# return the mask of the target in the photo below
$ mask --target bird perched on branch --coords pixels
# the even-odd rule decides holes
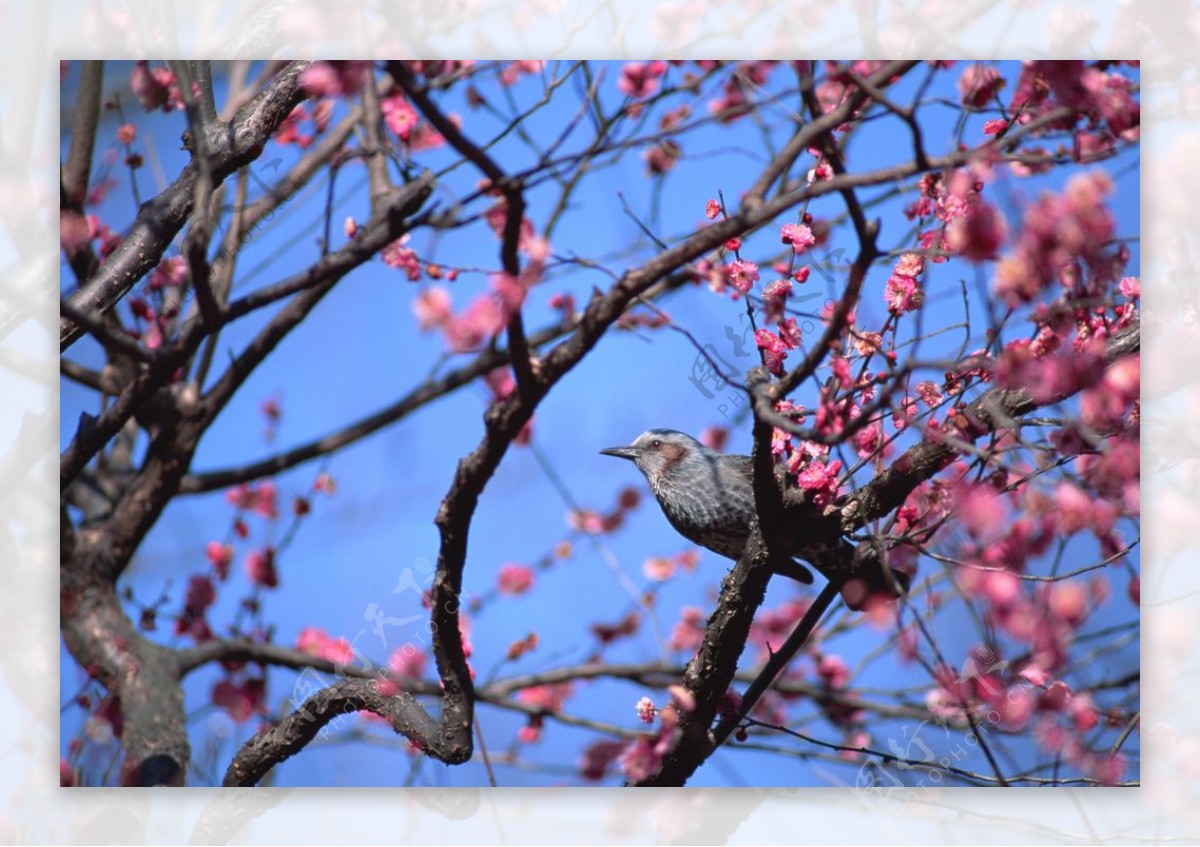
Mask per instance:
[[[722,454],[705,446],[692,437],[674,430],[654,429],[639,435],[631,445],[600,450],[602,454],[631,460],[646,477],[669,522],[684,538],[737,562],[746,548],[757,511],[754,493],[752,456]],[[912,574],[909,566],[887,564],[886,546],[877,542],[853,545],[839,535],[809,540],[802,550],[775,551],[768,563],[774,572],[806,584],[814,582],[812,572],[791,557],[792,552],[803,556],[828,578],[840,584],[843,599],[849,608],[862,611],[873,597],[894,598],[908,592]]]
[[[741,557],[750,535],[751,523],[756,516],[751,456],[718,453],[689,436],[674,430],[656,429],[642,433],[631,445],[600,450],[601,454],[631,460],[644,475],[670,524],[688,540],[735,561]],[[812,572],[789,557],[770,562],[774,571],[807,584],[813,583]]]

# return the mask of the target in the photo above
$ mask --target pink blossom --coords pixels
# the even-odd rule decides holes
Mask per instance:
[[[523,77],[528,75],[540,73],[545,63],[541,60],[521,60],[507,63],[501,71],[500,82],[506,87],[510,87]]]
[[[714,220],[720,213],[721,209],[717,200],[713,199],[709,199],[706,203],[705,212],[705,216],[710,220]]]
[[[693,692],[682,685],[676,684],[668,685],[667,691],[671,696],[673,702],[682,712],[687,713],[694,711],[696,704],[695,696]]]
[[[917,282],[914,278],[896,274],[892,274],[885,285],[885,300],[891,313],[898,315],[907,313],[919,308],[924,299],[924,295]]]
[[[764,364],[772,374],[779,375],[783,374],[783,365],[790,348],[781,339],[769,330],[760,327],[755,333],[756,346],[762,351]]]
[[[646,724],[652,724],[657,710],[653,702],[650,698],[643,696],[634,707],[640,721]]]
[[[493,369],[485,374],[484,381],[488,388],[493,402],[497,402],[505,399],[512,394],[516,387],[515,379],[510,368],[506,366]]]
[[[597,781],[603,778],[612,764],[625,749],[625,742],[616,740],[599,740],[586,747],[579,759],[578,765],[582,778],[591,781]]]
[[[665,581],[675,574],[676,566],[674,561],[665,557],[652,557],[645,560],[643,564],[643,572],[647,579],[657,582]]]
[[[787,299],[792,292],[792,280],[784,278],[775,280],[767,285],[763,290],[764,310],[768,321],[777,321],[783,317]]]
[[[700,442],[711,449],[718,451],[722,451],[728,439],[729,433],[728,429],[724,427],[714,426],[710,426],[702,430],[699,437]]]
[[[147,61],[140,60],[135,63],[130,80],[131,89],[144,109],[149,112],[160,108],[167,113],[177,107],[178,91],[175,74],[165,68],[150,69]],[[175,98],[171,97],[174,87]]]
[[[87,246],[92,237],[92,228],[89,224],[88,219],[76,212],[64,210],[60,214],[60,243],[62,248],[68,255],[72,255]]]
[[[274,140],[281,144],[295,144],[303,150],[312,144],[313,135],[301,132],[301,124],[310,117],[308,110],[302,102],[292,110],[279,126],[273,136]]]
[[[781,239],[784,244],[790,244],[796,253],[803,252],[806,248],[815,244],[816,240],[810,227],[803,224],[785,224],[781,230]]]
[[[273,548],[267,547],[260,550],[255,550],[248,554],[244,562],[245,569],[248,577],[253,584],[267,588],[274,588],[278,586],[278,576],[275,564],[275,552]]]
[[[1032,664],[1027,664],[1019,673],[1019,677],[1038,687],[1044,687],[1051,681],[1049,675],[1039,666]]]
[[[806,175],[806,183],[811,184],[818,181],[831,179],[833,175],[832,166],[827,162],[821,162],[815,167],[810,169]]]
[[[130,123],[123,123],[118,128],[116,132],[116,139],[122,144],[128,146],[136,139],[137,131],[136,127]]]
[[[975,108],[983,108],[1007,83],[995,68],[978,64],[973,64],[966,67],[958,82],[958,88],[963,104]]]
[[[671,139],[667,139],[643,152],[642,156],[647,166],[648,175],[661,175],[670,171],[682,156],[682,150],[678,143]]]
[[[205,612],[216,600],[216,594],[211,579],[206,575],[193,575],[189,580],[184,602],[185,612],[188,616],[197,617],[203,616]]]
[[[1102,753],[1093,760],[1089,769],[1090,776],[1102,785],[1109,786],[1116,786],[1123,777],[1126,764],[1125,757],[1119,753]]]
[[[1008,128],[1009,122],[1003,119],[991,119],[984,122],[982,131],[986,135],[997,135],[1002,133]]]
[[[921,274],[924,268],[924,257],[920,254],[911,252],[902,254],[894,267],[893,273],[897,275],[906,276],[915,278]]]
[[[209,542],[206,548],[206,556],[221,580],[225,580],[228,576],[234,553],[232,546],[214,540]]]
[[[821,655],[817,665],[817,672],[827,686],[834,689],[840,689],[845,688],[849,680],[850,672],[848,665],[839,655]]]
[[[651,62],[628,62],[623,65],[618,85],[621,92],[636,99],[643,99],[656,93],[659,87],[659,80],[668,68],[664,61],[653,61]]]
[[[264,711],[265,680],[258,678],[250,678],[239,684],[227,679],[220,681],[214,686],[211,697],[212,703],[228,712],[236,722],[243,723],[255,714]]]
[[[278,423],[282,416],[282,411],[281,402],[278,396],[272,396],[267,398],[260,403],[259,410],[267,420],[269,425],[273,425]]]
[[[755,263],[739,259],[729,264],[726,268],[730,283],[739,291],[744,294],[749,293],[753,286],[759,279],[758,267]]]
[[[534,573],[531,567],[515,563],[506,563],[499,568],[498,579],[498,591],[502,594],[517,595],[525,593],[534,585]]]
[[[957,504],[958,514],[965,528],[978,542],[983,543],[993,540],[1006,526],[1008,517],[1004,502],[993,487],[982,485],[965,485],[958,495]]]
[[[1061,195],[1044,194],[1026,210],[1023,228],[1016,240],[1014,252],[1000,261],[997,267],[995,287],[997,293],[1012,306],[1035,299],[1045,287],[1057,280],[1073,293],[1100,296],[1099,285],[1112,279],[1113,258],[1106,250],[1112,240],[1115,224],[1111,214],[1105,205],[1105,199],[1112,191],[1112,179],[1102,170],[1073,175]],[[1094,270],[1085,281],[1069,270],[1081,260]]]
[[[1015,608],[1021,597],[1019,578],[1013,572],[1002,570],[990,570],[982,573],[978,584],[981,595],[986,598],[995,611],[1002,613],[1007,612]]]
[[[939,386],[931,381],[921,381],[915,388],[917,394],[925,405],[932,408],[941,403],[944,398],[943,394]]]
[[[1067,704],[1067,711],[1077,729],[1085,732],[1094,728],[1098,723],[1098,718],[1090,695],[1086,691],[1073,694]]]
[[[303,627],[297,636],[296,649],[302,652],[328,660],[336,664],[347,665],[354,657],[354,651],[349,641],[344,638],[334,638],[328,635],[324,628],[310,627]]]
[[[402,93],[398,92],[381,99],[380,106],[385,122],[390,130],[402,140],[407,142],[411,137],[418,124],[418,117],[416,112]]]
[[[415,299],[412,308],[421,330],[425,331],[435,328],[445,327],[453,316],[451,295],[447,289],[441,286],[432,286],[421,291]]]
[[[1046,596],[1048,614],[1053,618],[1073,628],[1077,627],[1085,621],[1089,613],[1088,601],[1084,588],[1075,580],[1065,580],[1049,584]]]
[[[869,458],[879,452],[883,443],[881,426],[877,423],[873,423],[864,427],[857,432],[853,439],[855,445],[856,453],[863,458]]]
[[[532,744],[538,742],[541,738],[543,728],[540,720],[534,717],[531,722],[521,727],[517,733],[517,739],[520,744]]]
[[[274,482],[268,479],[262,482],[254,491],[254,498],[251,508],[258,515],[268,520],[272,520],[278,517],[277,492]]]
[[[312,64],[301,73],[299,81],[301,86],[310,97],[350,96],[356,94],[362,88],[371,69],[371,63],[367,61],[351,61],[319,61]]]
[[[1129,299],[1136,299],[1140,298],[1140,279],[1137,277],[1125,277],[1121,279],[1118,287],[1121,295]]]
[[[798,348],[802,342],[802,333],[799,326],[794,318],[789,317],[782,320],[778,323],[779,337],[785,346],[790,350]]]
[[[416,282],[421,276],[420,262],[415,251],[405,245],[410,239],[410,235],[406,233],[398,239],[385,246],[380,253],[381,260],[389,267],[404,270],[409,281]]]
[[[152,290],[160,290],[165,287],[179,287],[186,281],[188,270],[186,260],[181,256],[174,256],[162,260],[151,274],[149,283]]]
[[[474,299],[462,314],[452,317],[444,327],[447,344],[452,352],[469,352],[477,349],[504,327],[506,319],[502,306],[494,295],[486,294]]]
[[[1093,522],[1093,502],[1091,497],[1080,488],[1068,482],[1063,482],[1055,489],[1054,504],[1054,518],[1058,531],[1065,536],[1090,527]]]
[[[603,517],[596,511],[589,509],[573,509],[568,513],[567,520],[568,526],[577,531],[593,535],[605,532]]]
[[[630,781],[638,781],[646,779],[660,768],[662,761],[662,754],[657,752],[653,736],[641,736],[632,742],[621,754],[619,758],[619,764],[622,771]]]
[[[557,712],[561,710],[566,700],[571,697],[574,692],[574,686],[571,681],[559,683],[541,685],[523,689],[517,693],[517,701],[535,706],[549,712]]]
[[[839,459],[827,464],[823,461],[816,460],[811,462],[797,474],[797,485],[801,488],[811,491],[813,503],[820,508],[827,506],[838,496],[840,489],[838,475],[842,467],[842,463]]]
[[[1007,224],[1003,216],[992,204],[980,203],[970,207],[967,214],[950,222],[947,228],[946,239],[948,248],[973,261],[981,261],[993,259],[1007,237]]]
[[[427,655],[423,650],[411,643],[406,643],[395,649],[388,659],[388,667],[394,673],[407,678],[420,679],[424,674],[427,663]]]
[[[1008,688],[1003,697],[992,705],[1000,714],[1000,725],[1005,729],[1011,731],[1020,731],[1026,728],[1033,716],[1037,700],[1035,694],[1027,687],[1015,685]]]
[[[702,642],[704,631],[704,611],[695,607],[685,607],[681,613],[681,619],[676,623],[668,640],[667,645],[670,650],[691,652],[698,648]]]
[[[931,229],[921,233],[918,237],[918,242],[920,249],[933,252],[945,250],[944,239],[940,229]],[[931,255],[931,259],[933,263],[943,263],[947,261],[948,257],[944,255]]]

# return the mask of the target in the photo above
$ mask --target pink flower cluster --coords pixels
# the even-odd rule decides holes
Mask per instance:
[[[445,144],[445,138],[427,123],[419,120],[417,113],[402,93],[398,92],[382,99],[380,104],[385,122],[389,128],[405,145],[412,153],[439,147]],[[448,120],[457,126],[461,122],[457,115],[449,115]]]
[[[265,714],[266,680],[260,677],[249,677],[239,682],[229,679],[223,679],[215,684],[211,696],[211,703],[225,710],[237,723],[243,723],[257,714]]]
[[[621,74],[618,80],[618,88],[623,94],[636,99],[643,99],[649,97],[657,92],[660,86],[660,80],[667,70],[667,64],[661,60],[650,62],[627,62],[622,67]]]
[[[1045,194],[1029,207],[1013,253],[1001,260],[996,270],[995,292],[1011,305],[1032,301],[1055,279],[1059,279],[1072,296],[1101,296],[1116,277],[1120,262],[1119,255],[1106,250],[1114,235],[1114,221],[1104,202],[1112,190],[1111,177],[1098,170],[1072,177],[1061,195]],[[1077,265],[1085,262],[1090,272],[1086,279]]]
[[[755,331],[755,338],[756,346],[761,350],[764,364],[771,373],[777,375],[782,375],[784,371],[784,363],[789,352],[799,346],[801,339],[801,333],[793,318],[788,318],[778,324],[780,331],[779,335],[763,327]]]
[[[627,513],[639,506],[641,495],[636,488],[625,488],[619,492],[617,502],[613,509],[603,513],[590,509],[574,509],[567,514],[567,523],[572,530],[590,535],[611,533],[622,526]]]
[[[621,770],[630,781],[644,780],[658,771],[662,764],[664,757],[674,749],[678,742],[680,735],[678,728],[679,713],[676,707],[656,711],[661,725],[659,730],[652,734],[648,733],[640,735],[626,746],[619,755],[618,762]],[[652,722],[654,715],[653,704],[646,698],[642,698],[638,705],[639,716],[647,723]],[[651,711],[649,721],[645,721],[643,703],[648,703]]]
[[[751,108],[748,92],[759,90],[766,84],[770,72],[778,65],[774,62],[757,61],[738,62],[733,72],[727,78],[718,97],[708,103],[708,111],[722,123],[730,123],[748,114]]]
[[[840,485],[838,477],[842,468],[842,462],[837,460],[827,463],[818,459],[807,463],[797,474],[797,484],[800,488],[809,490],[812,502],[821,510],[832,504],[840,494]]]
[[[647,579],[657,582],[661,582],[670,579],[680,569],[690,572],[694,570],[699,560],[699,552],[693,549],[689,549],[670,557],[660,556],[648,558],[643,565],[643,572]]]
[[[309,97],[315,98],[326,97],[352,96],[358,93],[366,83],[367,77],[372,71],[370,61],[357,60],[319,61],[313,63],[301,73],[299,83]]]
[[[176,75],[165,67],[150,69],[148,61],[140,60],[136,62],[130,78],[130,88],[144,109],[150,111],[161,109],[166,112],[185,108]]]
[[[326,99],[317,102],[311,109],[304,103],[298,104],[280,124],[273,136],[276,142],[284,145],[295,144],[301,149],[307,149],[314,141],[315,137],[326,130],[332,117],[334,101]],[[309,122],[312,124],[312,132],[303,131],[304,125]]]
[[[529,566],[510,562],[501,566],[498,572],[497,581],[497,589],[500,594],[513,595],[520,595],[530,590],[534,584],[534,571]]]
[[[976,109],[983,108],[989,104],[998,92],[1004,88],[1006,81],[994,67],[976,63],[967,66],[960,77],[958,83],[959,94],[963,104]]]
[[[297,637],[296,649],[302,652],[328,660],[336,664],[347,665],[354,660],[355,654],[353,647],[345,637],[335,638],[328,635],[325,629],[309,626],[301,629]]]
[[[265,480],[257,485],[243,483],[226,491],[225,496],[226,501],[240,511],[250,511],[265,519],[270,520],[277,518],[279,514],[278,507],[278,494],[274,482],[270,480]]]
[[[1093,125],[1104,124],[1112,135],[1136,140],[1140,125],[1140,105],[1134,98],[1136,87],[1132,81],[1115,72],[1088,65],[1081,61],[1028,61],[1024,65],[1009,109],[1020,114],[1018,118],[1023,124],[1059,106],[1065,106],[1086,116]],[[1068,128],[1074,125],[1076,119],[1072,118],[1066,122]]]

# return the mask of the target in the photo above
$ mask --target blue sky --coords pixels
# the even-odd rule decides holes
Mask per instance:
[[[416,593],[395,590],[406,568],[421,582],[424,563],[437,560],[438,536],[432,521],[458,462],[481,438],[486,389],[473,384],[335,455],[326,465],[340,486],[334,497],[314,499],[314,510],[280,560],[280,587],[263,598],[278,643],[291,644],[304,625],[349,639],[376,663],[401,643],[424,637],[420,620],[373,633],[370,607],[398,621],[422,613]],[[489,593],[504,562],[535,563],[569,533],[563,490],[581,507],[606,511],[624,486],[646,487],[634,468],[597,453],[656,426],[698,434],[707,425],[733,426],[729,451],[749,452],[749,427],[723,397],[706,398],[688,380],[697,351],[682,333],[663,331],[613,332],[540,405],[534,423],[534,450],[513,446],[486,490],[472,525],[464,588],[470,596]],[[253,375],[203,440],[192,470],[224,468],[308,441],[387,405],[447,364],[439,336],[419,333],[410,308],[419,287],[376,260],[347,277]],[[630,152],[584,183],[550,241],[556,257],[599,257],[617,274],[654,250],[621,201],[668,243],[702,223],[705,201],[721,192],[731,205],[752,182],[766,155],[764,137],[776,145],[793,129],[787,100],[766,110],[766,128],[746,120],[704,127],[681,139],[685,156],[663,181],[647,178],[642,157]],[[647,496],[618,532],[593,544],[578,538],[572,557],[537,575],[536,591],[492,600],[473,621],[474,666],[483,679],[512,642],[536,630],[541,646],[503,673],[541,670],[584,661],[596,649],[589,625],[619,620],[630,608],[629,584],[644,590],[643,560],[688,549]],[[231,511],[219,492],[174,500],[122,579],[144,603],[167,591],[166,613],[177,609],[189,574],[205,572],[204,546],[227,532]],[[280,785],[485,784],[479,763],[451,769],[429,760],[410,773],[408,756],[385,744],[318,744],[275,770]],[[236,293],[279,280],[316,259],[326,186],[324,175],[256,235],[240,261]],[[824,764],[746,751],[725,751],[695,775],[692,785],[853,783],[859,765]],[[963,321],[962,281],[968,290],[976,350],[983,342],[989,269],[951,260],[926,273],[926,328]],[[735,356],[724,327],[741,327],[742,304],[700,289],[680,291],[660,304],[676,322],[743,370],[757,362]],[[254,724],[236,726],[206,703],[217,671],[196,673],[187,683],[198,783],[212,760],[222,769]],[[495,775],[502,786],[572,783],[576,756],[595,733],[549,722],[541,742],[521,751],[526,761],[553,765],[547,772],[500,766]],[[139,129],[138,149],[154,148],[170,178],[186,161],[174,140],[185,125],[181,113],[143,115],[127,89],[128,66],[109,62],[106,79]],[[657,588],[658,627],[667,635],[684,605],[709,609],[728,562],[704,551],[696,572],[677,576]],[[499,241],[480,225],[438,236],[419,230],[409,246],[446,265],[497,268]],[[1138,275],[1139,177],[1136,148],[1101,166],[1116,180],[1111,205],[1120,235],[1133,237],[1128,274]],[[866,170],[908,159],[908,130],[889,116],[863,127],[848,149],[848,168]],[[549,296],[567,290],[581,303],[612,280],[606,273],[563,263],[531,294],[525,324],[537,329],[553,319]],[[634,703],[647,692],[628,682],[579,685],[568,711],[637,729]],[[1023,180],[1003,175],[989,191],[1017,232],[1021,206],[1080,170],[1072,166]],[[924,671],[887,658],[871,663],[854,685],[904,690],[918,702],[930,683]],[[365,176],[350,164],[339,175],[333,231],[336,248],[344,216],[367,217]],[[525,126],[539,141],[558,136],[580,107],[570,83]],[[919,112],[930,153],[950,151],[960,111],[933,101]],[[489,751],[508,750],[523,717],[483,706],[478,715]],[[912,232],[899,210],[912,196],[873,204],[870,214],[882,218],[881,247],[900,250]],[[853,667],[888,638],[888,633],[862,626],[828,644]],[[960,658],[978,637],[962,615],[946,614],[933,625],[943,647]],[[883,297],[887,266],[873,269],[858,313],[860,327],[878,328],[886,313]],[[659,655],[651,625],[605,651],[608,661],[649,661]],[[452,93],[438,102],[459,113],[470,138],[489,139],[502,125]],[[245,592],[240,545],[232,579],[208,618],[219,634]],[[62,439],[66,445],[81,411],[95,411],[92,393],[62,382]],[[122,169],[113,170],[120,184],[96,211],[116,229],[135,212]],[[1113,571],[1114,597],[1085,626],[1084,633],[1128,619],[1123,576]],[[472,191],[479,173],[463,166],[441,178],[436,199],[444,205]],[[741,254],[767,267],[780,246],[775,225],[746,238]],[[264,319],[251,316],[223,332],[217,363],[252,337]],[[491,151],[505,169],[527,166],[533,154],[511,135]],[[276,478],[284,496],[308,490],[320,463],[308,463]],[[284,412],[274,443],[265,446],[259,403],[278,395]],[[619,102],[619,63],[599,63],[601,99],[610,112]],[[540,233],[555,198],[550,184],[529,192],[529,216]],[[459,309],[485,286],[484,274],[466,272],[450,287]],[[294,672],[271,671],[269,705],[279,709],[293,689]],[[803,293],[837,296],[846,272],[835,266],[828,283],[815,272]],[[925,97],[953,101],[961,64],[938,77]],[[525,77],[508,92],[521,105],[538,101],[543,86],[537,77]],[[927,354],[956,353],[964,335],[960,329],[928,341]],[[455,159],[449,150],[416,153],[415,164],[438,171]],[[63,700],[77,689],[82,676],[64,650],[62,668]],[[874,727],[875,745],[912,737],[913,726]],[[840,197],[816,199],[808,211],[822,219],[843,213]],[[838,228],[827,249],[856,252],[852,232]],[[975,144],[988,112],[970,116],[961,137]],[[85,338],[72,351],[86,364],[98,362],[98,348]],[[918,69],[892,93],[906,103],[925,70]],[[1069,552],[1082,564],[1096,559],[1095,543],[1079,542]],[[842,734],[818,719],[805,730],[836,743]],[[799,590],[776,580],[766,603],[770,607]],[[100,130],[99,158],[119,122],[109,113]],[[82,717],[69,709],[63,723],[63,750]],[[1001,62],[1008,102],[1019,65]],[[793,85],[791,71],[778,68],[767,90]],[[250,517],[254,543],[272,540],[265,523]],[[209,759],[202,739],[231,732]],[[694,103],[697,118],[716,91],[712,82]],[[143,197],[155,190],[149,166],[139,173]],[[576,149],[588,139],[583,121],[565,146]],[[501,106],[506,93],[480,83],[483,94]],[[63,104],[72,103],[76,69],[64,83]],[[1136,667],[1136,638],[1118,658]],[[281,172],[295,159],[295,150],[280,147]],[[813,402],[812,385],[798,391],[797,402]],[[351,717],[337,731],[365,726]],[[534,453],[543,455],[562,489]]]

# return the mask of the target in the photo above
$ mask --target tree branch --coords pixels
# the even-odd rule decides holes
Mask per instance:
[[[140,208],[131,232],[107,258],[90,280],[70,297],[71,305],[79,310],[94,313],[106,312],[147,272],[159,262],[164,251],[190,216],[193,207],[198,170],[196,162],[188,164],[172,185]],[[214,186],[220,184],[230,173],[259,157],[266,141],[304,96],[298,78],[309,62],[294,62],[281,71],[264,90],[238,112],[232,121],[212,132],[209,139]],[[72,320],[60,320],[60,349],[65,351],[79,336],[81,330]]]
[[[931,477],[955,458],[959,452],[950,442],[927,439],[906,451],[870,482],[846,499],[833,516],[839,521],[842,532],[850,533],[898,508],[918,485]],[[970,443],[995,430],[1001,418],[1018,418],[1040,407],[1062,401],[1071,395],[1054,396],[1035,403],[1029,390],[994,387],[984,392],[962,412],[971,427],[967,432],[959,431],[957,437]],[[1105,358],[1108,365],[1140,350],[1140,323],[1135,323],[1115,333],[1108,341]]]

